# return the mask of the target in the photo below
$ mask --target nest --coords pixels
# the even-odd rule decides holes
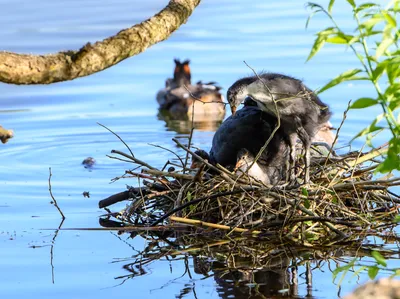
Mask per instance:
[[[386,231],[396,225],[400,196],[394,193],[391,187],[400,185],[400,178],[387,177],[378,179],[374,177],[374,171],[379,163],[378,158],[387,151],[386,145],[365,153],[352,152],[339,156],[331,154],[313,157],[310,169],[311,183],[306,185],[287,185],[269,186],[250,179],[244,174],[239,176],[219,165],[212,165],[197,155],[177,139],[172,140],[185,152],[184,158],[165,148],[175,156],[174,162],[168,161],[162,169],[157,169],[135,157],[130,150],[129,154],[114,150],[112,158],[119,159],[137,164],[141,171],[127,170],[121,178],[141,178],[143,186],[137,187],[130,187],[125,191],[111,196],[99,202],[100,208],[106,208],[108,212],[102,219],[103,226],[114,227],[127,231],[135,231],[139,230],[154,231],[194,232],[217,239],[223,235],[240,234],[255,238],[266,238],[301,246],[329,246],[346,242],[362,242],[367,235],[384,236]],[[122,211],[112,211],[105,207],[124,200],[129,201]],[[203,166],[194,171],[190,169],[188,161],[194,157],[201,161]]]

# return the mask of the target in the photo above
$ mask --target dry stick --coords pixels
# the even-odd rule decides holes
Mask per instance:
[[[246,173],[248,173],[248,172],[258,160],[268,145],[279,128],[280,128],[281,124],[280,116],[277,104],[277,102],[275,99],[273,94],[263,79],[259,77],[259,76],[254,69],[247,64],[245,60],[244,62],[248,68],[249,67],[253,72],[256,76],[261,81],[268,92],[272,100],[273,101],[277,119],[277,124],[268,139],[259,151],[256,156],[251,165],[247,168]]]
[[[325,161],[324,168],[325,168],[330,157],[332,153],[334,145],[335,145],[339,136],[340,131],[347,117],[347,114],[350,108],[351,100],[350,100],[346,109],[343,114],[343,117],[339,127],[337,130],[335,137],[330,150],[327,156]],[[322,176],[322,171],[321,174]]]
[[[181,174],[179,173],[167,172],[151,169],[143,169],[142,171],[145,173],[153,175],[169,177],[171,177],[179,179],[189,180],[193,180],[194,176],[192,175]]]
[[[111,159],[119,160],[120,161],[130,163],[135,163],[130,159],[131,160],[126,160],[121,158],[112,156],[111,155],[107,155],[105,156]]]
[[[49,177],[48,182],[50,195],[53,201],[55,206],[58,210],[63,220],[66,218],[63,213],[59,206],[58,205],[58,204],[52,193],[51,182],[52,173],[51,171],[51,167],[49,167]]]
[[[214,199],[220,197],[228,195],[232,195],[248,191],[253,191],[260,190],[259,188],[255,187],[243,187],[243,188],[225,192],[214,194],[210,196],[205,196],[188,202],[170,211],[165,214],[160,218],[151,224],[150,226],[154,226],[158,224],[175,213],[191,205],[196,204],[204,200],[210,199]]]
[[[55,241],[62,226],[64,222],[65,218],[63,218],[60,223],[59,227],[58,228],[55,232],[54,236],[51,243],[50,254],[50,262],[52,270],[52,282],[54,285],[55,281],[54,266],[53,262],[54,258],[54,251]]]
[[[224,245],[233,242],[233,240],[229,239],[227,240],[223,240],[212,243],[211,244],[207,243],[200,245],[202,246],[195,245],[194,247],[190,247],[185,249],[169,252],[169,255],[173,256],[176,255],[181,255],[192,252],[207,249],[207,250],[213,247]],[[246,239],[243,237],[241,237],[237,239]]]
[[[65,228],[60,230],[72,230],[93,231],[111,231],[115,230],[120,231],[170,231],[185,230],[185,228],[181,226],[175,226],[171,225],[167,226],[154,226],[156,227],[148,226],[136,226],[124,225],[126,226],[118,227],[110,227],[84,228],[78,228],[80,227],[72,228]]]
[[[167,148],[157,145],[149,143],[149,145],[159,148],[163,149],[171,153],[177,157],[181,163],[182,164],[182,168],[186,169],[185,168],[185,164],[184,163],[178,154],[171,150]]]
[[[130,198],[130,191],[128,190],[121,192],[113,195],[105,199],[99,201],[98,206],[99,204],[99,208],[104,208],[111,205],[116,203],[119,202],[127,200]]]
[[[400,181],[400,178],[392,178],[394,179],[384,180],[377,180],[363,181],[348,183],[337,184],[333,186],[336,189],[345,187],[346,188],[350,188],[350,186],[354,186],[371,185],[376,185],[380,184],[388,186],[394,186],[392,185]]]
[[[349,222],[353,220],[348,221],[344,220],[339,220],[331,219],[327,217],[313,216],[308,216],[304,217],[295,217],[288,219],[284,221],[275,221],[267,223],[264,227],[268,227],[280,226],[283,224],[288,224],[292,223],[309,221],[324,222],[330,222],[336,224],[343,225],[351,227],[356,227],[360,225],[358,224],[353,222]]]
[[[153,167],[147,163],[136,158],[118,150],[112,150],[111,153],[113,153],[118,154],[127,158],[135,162],[136,163],[146,167],[150,169],[157,170],[157,168]]]
[[[229,104],[230,103],[225,103],[221,101],[212,101],[206,102],[195,96],[193,94],[187,87],[186,85],[182,86],[187,90],[191,98],[204,104],[217,103],[225,106]]]
[[[117,137],[125,146],[129,151],[132,156],[133,158],[134,156],[134,155],[130,148],[124,141],[120,136],[104,125],[100,123],[97,122],[97,124],[103,127]]]
[[[189,153],[194,157],[199,160],[205,164],[211,169],[219,173],[224,172],[223,170],[219,169],[205,160],[203,158],[196,154],[192,151],[188,149],[175,138],[172,138],[173,141],[180,147]],[[230,174],[229,171],[228,174]]]
[[[127,171],[126,169],[125,174],[129,174],[133,176],[124,176],[128,178],[133,177],[138,177],[154,181],[161,181],[157,178],[156,178],[146,175],[142,173],[138,173],[128,170]]]
[[[296,200],[292,200],[277,193],[273,192],[271,192],[270,195],[281,199],[285,201],[291,205],[292,207],[300,209],[303,212],[310,216],[315,217],[319,217],[315,213],[308,209],[304,207],[300,204],[297,204]],[[321,223],[325,225],[330,229],[340,236],[343,237],[347,237],[345,234],[333,226],[331,223],[327,222],[326,223],[322,222]]]
[[[249,183],[244,180],[240,180],[236,175],[234,175],[224,167],[217,167],[211,164],[206,160],[205,160],[201,157],[192,151],[188,149],[183,145],[175,138],[171,139],[180,147],[191,154],[194,157],[203,163],[211,169],[219,173],[225,180],[230,181],[228,180],[230,179],[228,178],[236,180],[241,183],[247,184]],[[261,186],[265,186],[255,182],[254,181],[253,185]],[[228,175],[229,178],[223,177],[223,173],[224,174]]]
[[[188,147],[186,147],[190,150],[192,138],[194,130],[194,104],[195,102],[193,100],[192,105],[192,114],[191,125],[191,129],[188,141]],[[186,169],[189,156],[189,152],[186,152],[185,162],[184,166]],[[185,89],[187,89],[188,90],[186,86],[184,84]],[[183,173],[185,173],[185,169],[183,169]]]
[[[232,232],[237,232],[241,233],[248,232],[252,234],[259,234],[263,232],[255,230],[253,231],[248,229],[240,228],[236,228],[224,225],[217,224],[206,222],[205,222],[198,220],[194,220],[180,217],[172,216],[171,215],[170,220],[177,222],[193,225],[197,226],[201,226],[213,228],[217,229],[228,230]]]
[[[348,162],[347,163],[349,168],[354,167],[367,161],[384,154],[388,151],[388,147],[383,148],[383,146],[362,155],[358,155],[355,159]],[[330,182],[328,187],[332,187],[332,184],[339,175],[343,174],[344,170],[340,170],[339,172],[338,170],[333,180]],[[331,171],[331,172],[336,171],[336,169]]]
[[[358,156],[357,157],[357,158],[353,160],[348,162],[349,166],[352,167],[363,163],[376,157],[381,156],[387,152],[388,151],[387,144],[386,142],[386,144],[365,154]]]

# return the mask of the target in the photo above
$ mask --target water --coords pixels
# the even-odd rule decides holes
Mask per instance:
[[[0,84],[0,125],[15,131],[15,138],[0,147],[2,162],[0,170],[0,182],[2,194],[0,201],[0,246],[1,250],[0,293],[4,298],[35,297],[45,298],[110,297],[174,297],[186,292],[185,298],[219,298],[219,288],[213,278],[194,273],[180,277],[185,271],[184,260],[168,261],[164,259],[147,265],[143,274],[123,282],[122,276],[132,274],[123,267],[132,255],[145,248],[147,242],[139,237],[132,239],[108,231],[62,230],[56,236],[53,249],[54,230],[60,225],[60,217],[51,201],[48,190],[49,166],[52,171],[52,191],[67,218],[62,228],[99,228],[98,217],[105,212],[96,207],[99,200],[125,189],[125,184],[136,185],[136,181],[120,181],[110,184],[111,179],[122,174],[128,166],[122,162],[105,157],[113,149],[124,150],[123,143],[96,123],[104,124],[120,135],[132,148],[136,156],[157,166],[162,166],[170,157],[170,153],[148,145],[152,143],[180,152],[170,139],[188,131],[178,123],[168,124],[157,117],[156,93],[172,73],[173,58],[190,58],[193,80],[217,81],[226,90],[236,79],[252,73],[244,64],[243,59],[256,69],[284,73],[303,79],[310,88],[321,87],[336,75],[356,65],[355,59],[340,46],[328,46],[310,62],[305,63],[316,31],[329,24],[322,18],[316,17],[307,31],[303,28],[308,14],[302,1],[261,1],[203,0],[189,21],[165,41],[154,46],[146,51],[98,74],[72,81],[45,86],[17,86]],[[87,42],[100,40],[151,16],[167,3],[159,0],[143,1],[114,0],[56,1],[1,0],[0,21],[0,50],[39,54],[79,48]],[[350,84],[344,84],[322,95],[323,100],[329,104],[334,112],[332,123],[337,128],[349,100],[372,95],[372,88],[360,81]],[[342,130],[340,145],[344,145],[359,131],[371,122],[378,111],[372,108],[367,112],[351,112]],[[312,295],[318,298],[335,298],[339,288],[332,282],[332,275],[326,264],[314,277]],[[212,127],[206,126],[194,131],[194,144],[208,150],[213,136]],[[344,24],[344,28],[351,28],[351,19],[346,13],[348,3],[340,0],[335,9],[338,21]],[[97,162],[92,170],[82,168],[81,161],[88,156],[94,157]],[[299,296],[305,296],[307,292],[304,277],[300,277]],[[355,279],[344,282],[342,293],[346,293],[354,287]],[[90,191],[90,198],[83,198],[82,191]],[[353,146],[360,147],[363,141],[357,141]],[[189,266],[193,270],[193,261],[188,259]],[[377,142],[384,143],[384,135]],[[368,278],[362,275],[361,282]]]

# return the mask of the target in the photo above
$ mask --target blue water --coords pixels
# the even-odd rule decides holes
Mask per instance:
[[[125,189],[125,184],[136,185],[137,181],[125,180],[110,183],[111,179],[122,174],[129,166],[122,162],[105,157],[112,149],[125,150],[123,144],[114,136],[96,123],[104,124],[116,132],[130,145],[136,156],[157,166],[162,166],[170,157],[170,153],[148,145],[153,143],[178,151],[171,139],[181,134],[158,119],[155,95],[172,73],[173,58],[191,59],[192,80],[218,81],[225,91],[238,78],[251,74],[243,60],[256,69],[287,74],[300,78],[312,89],[320,87],[341,72],[358,66],[355,58],[341,46],[328,46],[310,62],[305,63],[317,31],[329,25],[323,17],[315,17],[307,31],[304,27],[308,14],[302,0],[275,1],[203,0],[189,20],[167,40],[152,47],[145,52],[100,73],[73,81],[44,86],[19,86],[0,84],[0,125],[15,131],[15,138],[0,147],[1,162],[0,175],[1,196],[0,201],[0,294],[5,298],[74,298],[139,297],[143,298],[158,297],[169,298],[177,296],[186,287],[193,289],[184,298],[219,298],[214,278],[192,273],[192,279],[184,275],[184,261],[156,261],[146,267],[147,274],[124,282],[116,277],[129,274],[119,260],[131,257],[138,250],[143,250],[147,243],[141,238],[130,239],[107,231],[64,230],[58,233],[53,249],[54,283],[50,261],[50,252],[54,231],[60,224],[60,217],[51,202],[48,190],[49,166],[52,171],[52,191],[67,218],[62,228],[99,228],[98,217],[105,212],[97,208],[98,201]],[[1,0],[0,19],[0,50],[39,54],[79,48],[86,43],[100,40],[151,16],[160,10],[168,1],[153,0],[145,1],[112,0],[57,1]],[[342,85],[323,94],[322,98],[333,110],[332,124],[337,128],[349,100],[371,95],[373,89],[365,83],[361,81]],[[366,111],[351,111],[340,135],[339,146],[344,146],[359,131],[372,121],[380,108],[373,108]],[[339,287],[332,283],[332,273],[324,266],[324,271],[315,272],[312,294],[318,298],[335,298]],[[209,150],[214,129],[206,126],[195,130],[193,140],[196,146]],[[338,22],[344,24],[343,28],[352,28],[346,1],[338,1],[335,10]],[[81,161],[88,156],[94,157],[97,162],[92,170],[82,168]],[[341,292],[345,293],[354,288],[356,281],[345,281]],[[306,288],[301,277],[300,296],[306,296]],[[82,191],[90,191],[90,198],[83,198]],[[361,139],[353,144],[356,148],[364,144]],[[383,143],[386,137],[381,135],[376,142]]]

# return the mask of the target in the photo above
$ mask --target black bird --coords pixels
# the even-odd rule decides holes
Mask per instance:
[[[281,128],[287,135],[285,139],[290,148],[290,154],[289,158],[290,168],[290,178],[292,181],[295,177],[295,164],[296,152],[295,148],[298,137],[303,144],[305,151],[304,159],[305,161],[305,183],[309,182],[310,148],[312,139],[329,120],[331,113],[328,106],[322,102],[316,94],[308,88],[299,80],[285,75],[273,73],[265,73],[258,76],[254,76],[243,78],[235,82],[227,91],[227,98],[232,110],[232,114],[235,114],[237,108],[246,97],[250,97],[257,102],[257,106],[263,111],[271,115],[276,116],[275,105],[276,104],[281,122]]]
[[[271,135],[277,123],[276,117],[260,110],[254,102],[250,100],[246,100],[245,105],[242,109],[238,110],[236,114],[229,117],[224,121],[216,132],[213,138],[210,155],[203,150],[195,151],[199,156],[213,164],[219,164],[230,169],[235,169],[244,172],[248,170],[249,176],[262,181],[267,184],[275,184],[284,178],[286,167],[285,161],[288,159],[288,147],[284,139],[284,132],[280,129],[275,133],[266,149],[254,165],[249,169],[247,169],[251,164],[261,148]],[[197,162],[195,158],[192,163],[192,168],[197,167]]]

